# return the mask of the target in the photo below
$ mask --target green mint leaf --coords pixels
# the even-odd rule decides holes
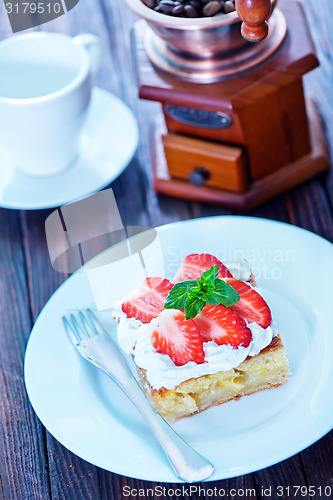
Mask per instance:
[[[197,289],[195,288],[191,288],[193,289],[189,290],[187,300],[186,300],[184,309],[185,313],[186,320],[194,318],[203,308],[206,304],[206,302],[199,297],[198,296]]]
[[[221,304],[220,299],[220,294],[212,290],[209,290],[205,293],[203,293],[202,298],[207,304],[213,305],[217,305]]]
[[[199,285],[203,286],[208,285],[213,285],[214,281],[217,277],[219,272],[219,269],[217,265],[213,265],[211,268],[203,273],[199,281]]]
[[[230,307],[239,301],[240,298],[238,292],[224,280],[217,278],[219,271],[218,265],[213,265],[210,269],[204,272],[199,280],[189,280],[180,282],[173,286],[166,299],[164,306],[165,309],[177,309],[185,311],[185,315],[187,320],[195,317],[203,309],[206,304],[215,305],[220,305]]]
[[[227,307],[231,307],[241,299],[237,291],[233,287],[223,280],[216,278],[214,282],[213,289],[214,295],[218,294],[220,301],[219,303]]]
[[[173,286],[168,295],[164,304],[164,308],[169,309],[184,309],[187,298],[188,292],[191,288],[197,285],[197,280],[189,280],[187,281],[179,282]]]

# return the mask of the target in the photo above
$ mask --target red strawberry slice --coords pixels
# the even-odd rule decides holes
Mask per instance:
[[[152,333],[151,337],[152,343],[157,352],[169,355],[174,364],[178,366],[184,365],[193,360],[196,364],[202,364],[204,360],[203,340],[195,323],[192,319],[186,320],[184,313],[179,310],[169,310],[165,310],[155,319],[151,322]]]
[[[241,346],[248,347],[252,339],[252,335],[251,331],[247,326],[244,319],[227,307],[220,305],[207,305],[202,310],[194,319],[195,322],[199,330],[204,342],[213,341],[219,345],[231,344],[235,348]]]
[[[152,319],[157,317],[164,309],[164,305],[167,295],[173,286],[167,279],[157,278],[146,278],[143,282],[126,297],[122,305],[122,311],[130,318],[134,317],[135,318],[143,323],[149,323]]]
[[[233,279],[227,279],[226,281],[240,294],[240,301],[230,308],[249,322],[254,322],[265,329],[271,324],[272,318],[270,309],[263,297],[247,284],[241,281]]]
[[[219,268],[219,272],[218,277],[223,278],[227,277],[232,278],[232,275],[226,266],[223,265],[221,261],[214,256],[209,254],[191,254],[186,257],[180,266],[173,280],[174,283],[191,279],[196,280],[200,279],[202,273],[210,269],[213,265],[217,265]]]

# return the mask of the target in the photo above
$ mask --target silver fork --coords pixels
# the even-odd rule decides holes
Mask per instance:
[[[79,311],[77,315],[71,314],[62,318],[65,329],[71,341],[81,355],[109,376],[123,391],[146,420],[165,452],[177,476],[181,479],[188,482],[202,481],[209,478],[214,473],[214,467],[185,442],[165,421],[151,406],[141,390],[117,344],[110,337],[97,317],[89,308],[84,311]]]

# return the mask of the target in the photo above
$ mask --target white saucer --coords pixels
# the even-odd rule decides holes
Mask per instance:
[[[98,88],[94,88],[87,119],[85,123],[81,138],[78,158],[74,165],[59,174],[46,177],[36,177],[26,174],[15,168],[8,153],[0,144],[0,207],[16,209],[41,209],[59,206],[97,191],[105,187],[118,177],[126,167],[134,155],[138,142],[139,135],[137,122],[132,112],[120,99],[106,91]]]

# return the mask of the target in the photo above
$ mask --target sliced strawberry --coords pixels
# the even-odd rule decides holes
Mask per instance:
[[[191,279],[196,280],[200,279],[202,273],[210,269],[213,265],[217,265],[219,267],[219,271],[218,278],[223,278],[227,277],[232,278],[232,275],[226,266],[223,265],[221,261],[214,256],[209,254],[191,254],[186,257],[180,266],[173,280],[173,284],[174,283]]]
[[[202,310],[194,319],[195,322],[199,330],[204,342],[213,341],[219,345],[229,344],[236,348],[240,346],[248,347],[252,339],[252,334],[250,330],[243,319],[229,308],[221,305],[207,305]]]
[[[158,318],[154,319],[151,324],[152,332],[151,337],[152,343],[157,352],[169,355],[174,364],[178,366],[184,365],[191,361],[200,364],[204,362],[203,340],[195,323],[192,319],[186,321],[184,312],[170,309],[171,310],[165,310],[160,314]]]
[[[134,317],[135,318],[143,323],[149,323],[152,319],[157,317],[164,309],[164,305],[167,295],[173,286],[167,279],[157,278],[146,278],[143,282],[126,297],[122,305],[122,311],[130,318]]]
[[[226,281],[240,294],[240,301],[230,308],[249,322],[254,322],[263,328],[267,328],[272,322],[272,318],[270,309],[263,297],[246,283],[233,279],[227,279]]]

